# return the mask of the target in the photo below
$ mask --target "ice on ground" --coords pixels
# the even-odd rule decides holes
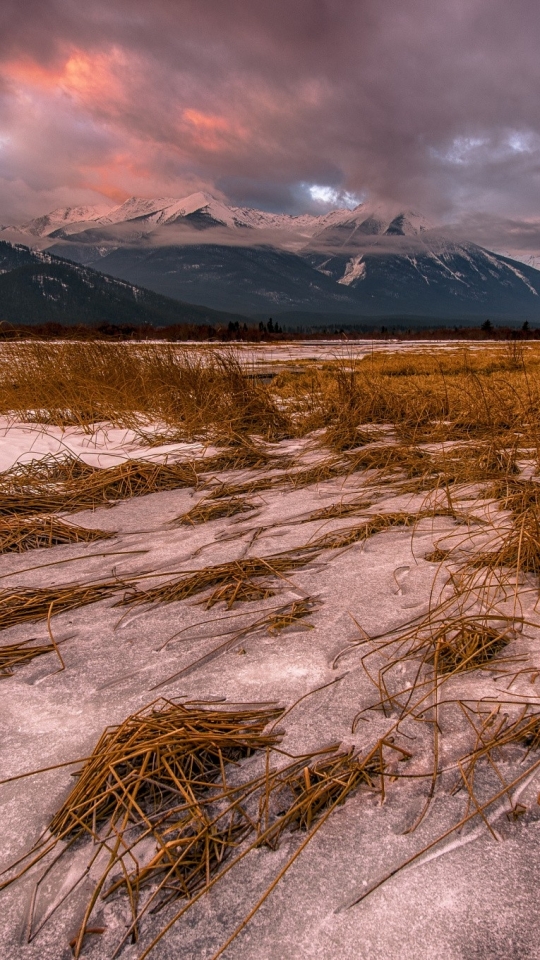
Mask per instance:
[[[160,461],[166,458],[188,458],[200,455],[207,448],[202,443],[177,442],[152,445],[142,443],[140,434],[133,430],[114,427],[110,424],[94,425],[91,432],[75,426],[66,428],[15,421],[5,416],[0,416],[0,471],[6,471],[18,463],[24,463],[47,456],[74,456],[93,466],[102,467],[115,466],[131,458]],[[151,436],[151,427],[144,431]]]

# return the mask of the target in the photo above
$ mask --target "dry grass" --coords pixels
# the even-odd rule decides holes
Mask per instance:
[[[500,496],[500,507],[511,512],[510,525],[504,520],[495,523],[495,530],[498,543],[494,549],[477,552],[468,564],[472,567],[505,568],[515,571],[518,577],[522,573],[533,574],[540,582],[540,486],[536,481],[507,478],[502,482],[493,486],[488,492]]]
[[[343,478],[354,471],[355,466],[343,458],[328,458],[309,467],[302,467],[262,477],[258,477],[239,483],[221,483],[214,488],[209,496],[214,499],[225,497],[239,497],[269,490],[285,488],[298,489],[339,478]]]
[[[431,641],[434,648],[432,659],[435,670],[441,675],[478,669],[490,664],[503,650],[511,638],[511,628],[507,625],[493,625],[488,622],[463,617],[456,625],[449,624],[442,626],[432,634]]]
[[[126,585],[114,580],[98,583],[46,588],[10,588],[0,591],[0,630],[23,623],[46,620],[55,615],[111,597]]]
[[[268,599],[285,578],[328,550],[340,550],[390,528],[413,527],[420,519],[442,514],[458,520],[459,487],[474,487],[473,496],[492,495],[511,516],[493,527],[499,538],[495,551],[456,549],[431,551],[426,558],[434,563],[451,560],[450,573],[440,568],[441,592],[433,591],[428,612],[380,637],[364,634],[335,659],[357,649],[377,697],[356,716],[353,729],[374,710],[387,731],[363,756],[330,749],[318,757],[288,758],[278,750],[277,735],[266,726],[280,711],[188,708],[160,701],[104,735],[43,840],[15,872],[16,877],[44,858],[58,856],[62,872],[72,844],[87,842],[97,881],[72,948],[79,955],[99,898],[122,893],[129,903],[132,922],[124,939],[137,938],[145,915],[180,897],[184,901],[176,920],[256,845],[275,846],[286,830],[298,829],[308,840],[340,802],[361,786],[384,795],[385,783],[398,775],[386,758],[390,750],[409,757],[397,742],[402,734],[408,744],[428,729],[433,743],[432,771],[411,774],[427,778],[426,803],[410,830],[423,820],[442,773],[452,767],[466,792],[467,812],[455,828],[484,815],[474,784],[475,771],[487,763],[509,795],[509,783],[498,762],[498,751],[511,747],[522,755],[540,749],[539,715],[503,716],[495,693],[493,709],[459,700],[464,675],[496,669],[499,679],[518,658],[505,651],[523,627],[517,601],[520,572],[540,575],[540,484],[519,478],[519,460],[527,449],[536,461],[540,447],[540,355],[536,349],[383,356],[314,365],[299,375],[279,374],[268,387],[249,375],[232,353],[102,345],[16,345],[14,366],[0,378],[0,409],[42,422],[90,425],[95,418],[139,429],[159,421],[170,438],[196,438],[225,447],[214,456],[181,465],[129,464],[99,472],[77,462],[45,463],[17,469],[0,481],[0,510],[5,514],[82,508],[159,490],[193,485],[229,470],[266,470],[266,474],[216,485],[204,499],[173,523],[195,524],[244,512],[253,506],[245,497],[266,490],[295,490],[370,469],[377,484],[395,484],[398,492],[432,489],[447,493],[446,507],[371,514],[352,526],[328,532],[294,551],[206,566],[148,589],[130,584],[120,603],[125,606],[201,598],[207,607]],[[3,591],[0,595],[0,627],[35,620],[116,594],[125,585],[109,582],[53,589]],[[220,634],[220,644],[162,683],[184,676],[245,640],[307,622],[316,600],[308,598],[255,612],[251,624]],[[298,467],[273,455],[265,441],[316,432],[312,441],[329,449],[319,463]],[[0,649],[0,670],[8,675],[16,665],[58,647],[25,641]],[[298,522],[355,517],[370,504],[359,497],[312,511]],[[470,738],[449,738],[439,713],[444,689],[446,709],[466,715]],[[304,845],[303,841],[246,919],[250,918]],[[36,934],[37,893],[30,906],[30,937]],[[266,751],[248,770],[242,766],[250,751]],[[166,932],[163,926],[143,957]],[[513,580],[494,568],[510,568]],[[537,669],[528,660],[520,673]]]
[[[528,347],[517,361],[501,348],[484,352],[467,350],[442,353],[392,354],[324,363],[293,375],[284,370],[268,385],[250,374],[233,350],[206,348],[190,349],[165,344],[35,343],[3,345],[0,372],[0,412],[27,419],[60,425],[77,423],[89,431],[93,423],[105,421],[142,430],[149,422],[162,423],[168,436],[211,439],[231,444],[253,438],[278,439],[286,435],[304,435],[315,429],[325,429],[327,446],[340,454],[372,439],[365,426],[391,424],[405,442],[453,440],[527,437],[535,442],[540,408],[537,347]]]
[[[146,590],[135,588],[127,593],[121,603],[129,606],[159,602],[166,603],[182,601],[214,587],[213,593],[205,601],[210,606],[222,599],[231,607],[235,600],[246,600],[257,599],[272,595],[272,588],[268,584],[268,579],[282,578],[292,571],[301,567],[312,559],[314,553],[308,549],[303,551],[293,551],[261,558],[248,558],[206,567],[174,580]]]
[[[116,466],[105,468],[96,468],[89,466],[76,458],[67,457],[56,460],[45,457],[44,462],[36,461],[0,475],[0,515],[8,516],[44,513],[71,512],[105,506],[117,501],[161,491],[198,485],[198,473],[190,462],[160,464],[142,460],[126,460]]]
[[[340,549],[365,540],[378,533],[397,527],[408,527],[415,526],[420,520],[437,516],[447,516],[458,519],[452,510],[443,508],[435,508],[430,511],[424,511],[410,512],[402,511],[382,513],[372,515],[361,524],[329,532],[311,542],[311,546],[316,550],[325,549]]]
[[[92,542],[113,537],[113,533],[99,530],[80,527],[70,524],[56,517],[33,517],[23,518],[15,516],[10,518],[0,517],[0,553],[6,553],[10,552],[21,553],[27,550],[81,542]]]
[[[252,511],[256,506],[241,496],[236,496],[223,499],[214,499],[207,497],[197,503],[194,507],[171,522],[175,525],[195,525],[208,522],[216,519],[234,516],[238,514]]]
[[[359,497],[348,501],[342,501],[314,511],[307,516],[302,518],[302,522],[309,522],[322,520],[339,519],[350,517],[366,511],[372,504],[371,498],[363,497]]]
[[[52,643],[46,644],[37,644],[33,638],[31,640],[27,640],[7,645],[0,646],[0,677],[5,677],[13,675],[14,667],[31,662],[35,657],[53,652],[58,653],[58,646]]]
[[[163,423],[169,432],[188,439],[203,435],[227,441],[250,433],[276,440],[289,430],[288,418],[281,412],[267,386],[244,370],[233,351],[205,349],[195,351],[165,344],[35,343],[3,344],[0,371],[0,411],[23,419],[61,426],[77,424],[88,430],[93,423],[105,421],[118,425],[143,429],[147,422]]]

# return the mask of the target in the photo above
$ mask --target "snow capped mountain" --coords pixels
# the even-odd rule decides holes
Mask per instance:
[[[57,210],[17,228],[21,241],[172,297],[214,308],[249,314],[295,310],[317,311],[365,316],[402,314],[436,317],[520,317],[540,321],[540,271],[470,243],[454,242],[417,212],[388,205],[364,203],[353,209],[339,209],[320,216],[279,214],[227,204],[203,191],[185,197],[131,198],[113,208],[80,207]]]
[[[331,247],[349,247],[364,246],[370,238],[417,237],[432,229],[432,224],[424,217],[412,211],[389,210],[381,205],[361,204],[351,211],[336,211],[326,217],[326,223],[321,223],[320,229],[316,229],[312,236],[319,244]]]
[[[110,210],[98,220],[99,225],[119,223],[151,217],[160,214],[166,207],[175,203],[174,198],[160,198],[148,199],[135,197],[131,197],[123,203]]]
[[[151,230],[159,227],[183,224],[196,229],[215,227],[225,227],[231,230],[243,229],[266,230],[286,234],[297,233],[301,237],[309,238],[332,226],[351,219],[351,210],[339,209],[320,216],[280,214],[244,207],[229,206],[206,192],[197,192],[181,199],[168,197],[152,198],[131,197],[120,205],[111,208],[102,206],[62,208],[18,226],[5,228],[38,237],[49,236],[54,233],[55,238],[72,235],[90,227],[105,227],[130,223]]]
[[[45,237],[62,226],[97,221],[104,216],[109,208],[105,204],[97,205],[68,207],[58,208],[43,216],[34,219],[22,225],[18,229],[22,232],[38,237]]]
[[[244,207],[230,206],[205,192],[197,192],[181,199],[168,197],[148,198],[132,197],[117,206],[84,206],[61,208],[16,227],[5,229],[40,238],[66,239],[92,229],[105,229],[126,224],[144,230],[145,236],[163,227],[178,226],[200,230],[223,227],[233,232],[243,232],[247,229],[271,232],[275,244],[279,245],[279,236],[283,235],[284,242],[296,235],[299,245],[304,240],[314,239],[332,246],[347,246],[369,236],[416,236],[430,227],[426,220],[415,213],[384,209],[379,206],[363,204],[353,210],[337,209],[321,216],[280,214]]]

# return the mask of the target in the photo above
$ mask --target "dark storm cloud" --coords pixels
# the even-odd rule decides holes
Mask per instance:
[[[4,78],[0,90],[0,176],[5,179],[0,201],[23,207],[68,193],[76,200],[106,195],[115,199],[129,194],[182,196],[200,187],[216,191],[234,202],[294,211],[316,207],[309,194],[310,183],[393,202],[451,221],[471,208],[519,220],[540,217],[540,8],[536,0],[401,0],[248,0],[47,0],[4,1],[0,15],[0,51]]]

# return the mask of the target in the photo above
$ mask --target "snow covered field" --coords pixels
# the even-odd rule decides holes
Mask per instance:
[[[366,466],[296,485],[290,475],[327,462],[313,435],[271,444],[273,461],[261,468],[201,472],[198,485],[163,491],[69,514],[71,523],[112,533],[111,539],[2,555],[0,576],[2,592],[117,581],[117,591],[107,599],[2,630],[2,644],[56,642],[65,668],[54,650],[17,666],[1,679],[0,768],[1,867],[6,868],[30,849],[73,787],[75,766],[57,766],[88,757],[105,728],[117,724],[156,699],[280,705],[290,710],[279,724],[283,751],[300,756],[337,743],[362,755],[386,738],[384,790],[362,785],[337,806],[223,955],[231,960],[360,960],[434,960],[522,960],[539,956],[540,926],[535,885],[540,863],[540,759],[536,749],[517,736],[505,746],[486,749],[489,738],[538,708],[538,585],[532,573],[504,585],[493,576],[487,589],[476,568],[463,568],[464,559],[493,550],[509,527],[510,513],[471,484],[429,493]],[[0,893],[0,954],[11,960],[67,960],[98,874],[86,868],[88,850],[77,845],[34,891],[48,860]],[[162,960],[214,958],[308,835],[285,832],[276,850],[257,846],[172,926],[150,955]],[[110,467],[124,458],[181,462],[216,454],[199,442],[142,446],[136,433],[102,425],[95,432],[5,421],[0,425],[0,470],[49,455],[73,454],[93,466]],[[143,590],[213,566],[254,558],[274,558],[290,552],[301,559],[290,572],[268,577],[258,599],[207,604],[212,588],[177,602],[116,606],[130,583]],[[424,626],[409,646],[401,639],[427,616],[444,625],[455,621],[457,607],[468,624],[500,620],[496,656],[486,655],[480,669],[440,669],[422,644],[432,628]],[[126,895],[97,903],[81,955],[98,960],[111,957],[129,922]],[[247,500],[244,511],[198,523],[171,523],[217,492],[225,481]],[[119,956],[135,960],[180,907],[179,900],[143,920],[140,943],[126,943]],[[249,351],[256,361],[321,359],[329,348],[310,344]],[[265,618],[303,601],[309,614],[276,631],[259,626]],[[377,882],[405,865],[363,901],[352,905]],[[368,535],[361,531],[381,515],[391,519]],[[242,485],[270,477],[277,480],[244,493]],[[345,344],[341,356],[372,348]],[[28,771],[55,768],[17,780]],[[27,938],[49,917],[30,943]],[[430,456],[439,447],[424,444]]]

